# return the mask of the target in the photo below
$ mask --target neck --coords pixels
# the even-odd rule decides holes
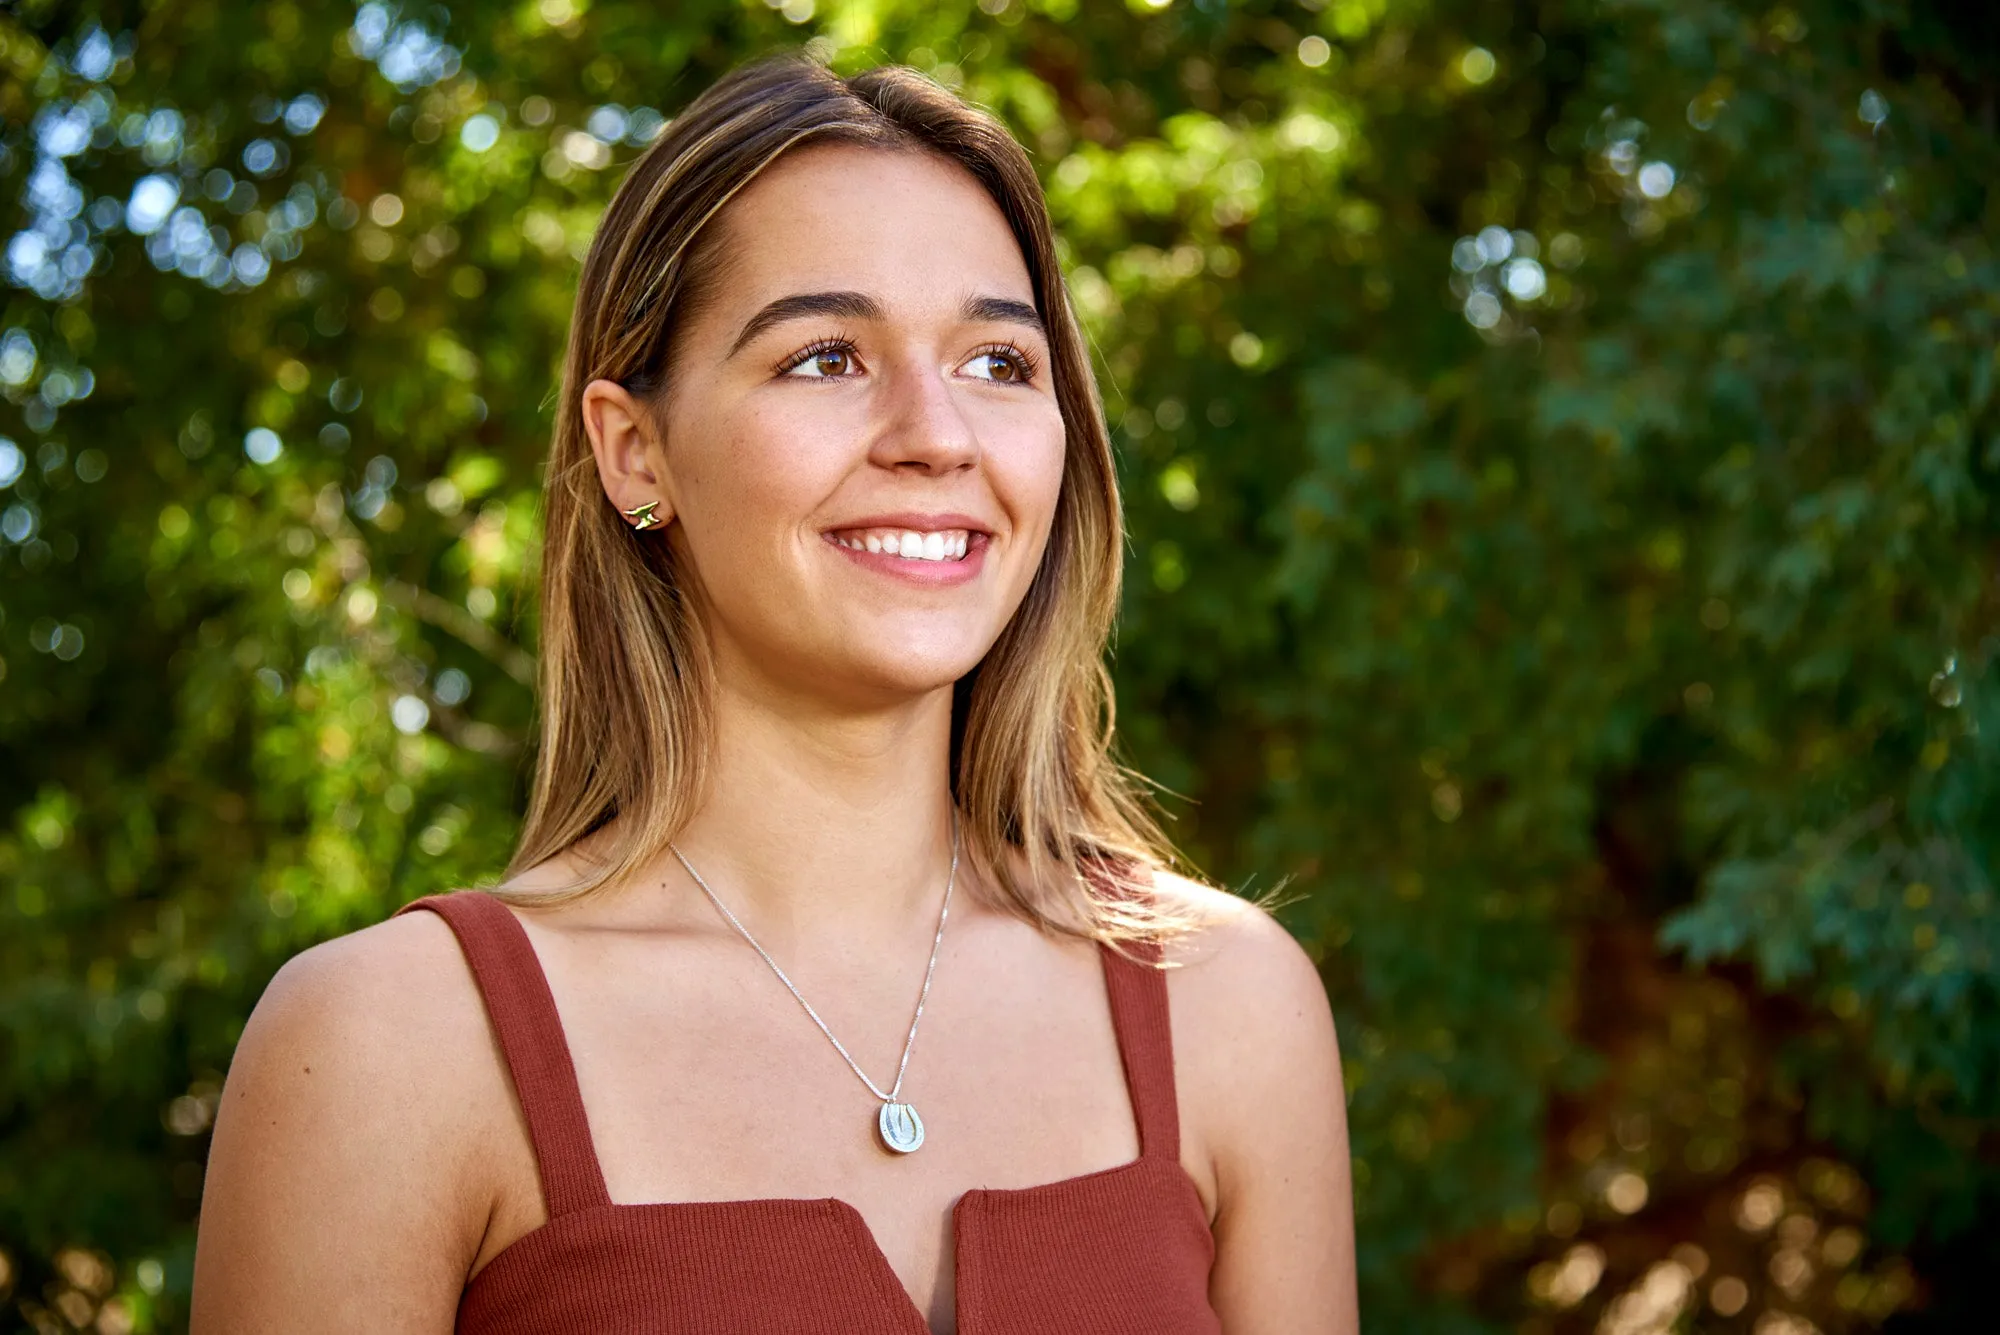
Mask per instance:
[[[949,756],[951,690],[948,686],[884,708],[862,712],[830,712],[799,701],[754,697],[723,687],[716,699],[714,749],[702,806],[674,843],[722,900],[763,938],[847,936],[879,938],[934,924],[951,855]],[[685,876],[669,854],[667,879]]]

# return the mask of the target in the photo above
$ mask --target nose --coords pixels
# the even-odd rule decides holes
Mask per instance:
[[[946,372],[912,361],[893,372],[885,389],[888,418],[870,450],[873,464],[901,472],[941,475],[975,465],[980,453],[978,435],[956,400]]]

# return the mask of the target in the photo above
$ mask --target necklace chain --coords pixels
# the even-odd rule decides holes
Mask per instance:
[[[959,839],[957,818],[954,811],[952,823],[952,852],[951,865],[932,949],[924,978],[893,1085],[886,1093],[866,1074],[778,964],[730,909],[720,899],[674,843],[667,845],[685,870],[724,917],[767,964],[855,1074],[878,1100],[886,1104],[895,1102],[901,1090],[937,962],[959,862]]]

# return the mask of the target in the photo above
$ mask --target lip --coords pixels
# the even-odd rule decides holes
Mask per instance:
[[[859,518],[822,530],[822,541],[833,552],[863,568],[918,587],[947,588],[970,582],[981,572],[993,533],[989,526],[969,516],[955,513],[898,512]],[[969,534],[967,555],[956,561],[924,561],[847,548],[832,540],[835,533],[874,528],[897,528],[922,532],[962,529]]]

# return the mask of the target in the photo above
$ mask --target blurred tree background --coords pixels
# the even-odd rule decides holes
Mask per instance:
[[[0,372],[0,1327],[181,1330],[208,1124],[244,1016],[285,956],[428,891],[490,879],[507,856],[527,772],[538,472],[577,261],[618,175],[681,104],[743,57],[808,42],[841,70],[905,60],[1002,113],[1043,170],[1123,454],[1134,535],[1117,666],[1128,754],[1172,790],[1175,835],[1210,876],[1261,890],[1290,877],[1289,923],[1323,962],[1348,1060],[1366,1321],[1374,1332],[1948,1331],[1990,1328],[2000,1248],[2000,413],[1996,18],[1937,0],[782,0],[521,0],[445,6],[210,0],[14,4],[0,10],[0,172],[9,204]]]

